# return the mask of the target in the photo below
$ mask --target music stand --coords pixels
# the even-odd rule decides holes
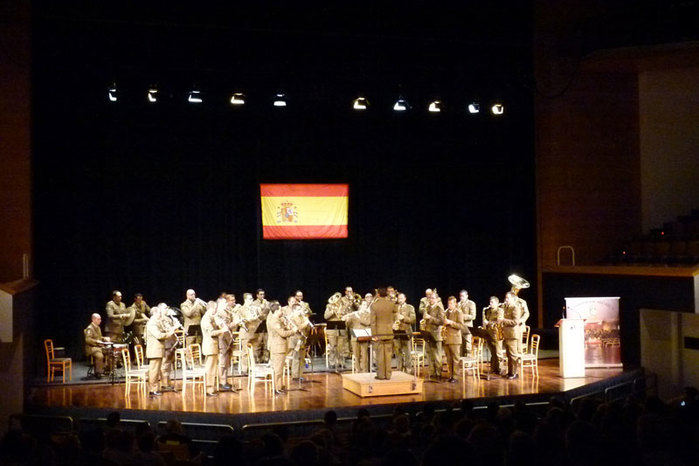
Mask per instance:
[[[436,340],[430,332],[425,330],[420,330],[420,336],[427,344],[431,346],[436,344]],[[428,368],[428,374],[427,379],[424,380],[425,383],[442,383],[438,380],[433,380]],[[432,361],[432,354],[430,354],[430,360],[432,364],[436,364],[435,361]],[[441,371],[441,360],[440,363],[440,373]]]
[[[186,336],[193,336],[197,337],[202,336],[202,333],[200,324],[193,324],[188,327],[186,334]]]

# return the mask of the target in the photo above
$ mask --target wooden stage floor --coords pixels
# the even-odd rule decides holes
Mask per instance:
[[[345,414],[359,407],[369,408],[373,413],[381,406],[386,413],[398,404],[420,404],[426,402],[451,402],[463,399],[472,399],[477,406],[498,399],[520,397],[529,402],[547,400],[551,395],[560,394],[568,399],[582,394],[599,392],[625,378],[631,377],[632,371],[625,372],[620,369],[589,369],[585,378],[564,379],[559,377],[558,359],[540,360],[539,377],[532,377],[530,369],[514,381],[495,376],[489,380],[478,380],[471,376],[454,383],[425,383],[423,393],[416,395],[386,396],[362,398],[342,388],[341,376],[334,373],[311,374],[307,377],[316,383],[304,383],[305,391],[289,391],[280,395],[272,395],[259,383],[252,393],[247,388],[247,377],[237,378],[235,384],[244,386],[239,393],[224,392],[215,397],[206,397],[201,389],[165,393],[160,397],[148,397],[133,384],[129,393],[125,391],[125,384],[91,384],[56,386],[38,386],[30,388],[25,404],[25,412],[96,417],[115,410],[121,411],[124,418],[135,417],[128,411],[171,417],[194,419],[205,419],[225,415],[228,421],[237,418],[235,423],[266,422],[311,419],[329,408]]]

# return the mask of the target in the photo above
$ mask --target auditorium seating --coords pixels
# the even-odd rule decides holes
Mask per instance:
[[[619,250],[611,253],[603,262],[615,265],[673,266],[691,266],[699,263],[699,209],[694,209],[690,215],[680,216],[675,221],[666,223],[661,227],[652,229],[648,235],[631,239]]]

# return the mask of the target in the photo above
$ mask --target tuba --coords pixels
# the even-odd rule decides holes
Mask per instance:
[[[336,292],[328,299],[328,303],[331,304],[336,304],[341,299],[342,295],[340,292]]]
[[[512,286],[511,290],[516,296],[521,289],[529,288],[530,284],[527,280],[515,274],[511,274],[508,278],[509,282]]]
[[[353,302],[354,306],[358,308],[361,304],[363,299],[361,295],[360,294],[355,292],[353,295]]]

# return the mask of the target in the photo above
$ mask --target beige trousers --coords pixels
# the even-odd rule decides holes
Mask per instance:
[[[391,366],[393,351],[393,340],[380,340],[375,343],[374,349],[376,353],[377,363],[377,379],[391,379],[392,370]]]

